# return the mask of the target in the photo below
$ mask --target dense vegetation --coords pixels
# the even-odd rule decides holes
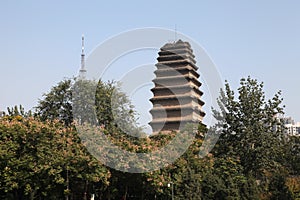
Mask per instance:
[[[176,199],[300,199],[300,138],[284,135],[284,125],[274,116],[283,113],[282,100],[279,92],[271,99],[265,99],[263,84],[250,78],[242,79],[236,94],[227,82],[219,98],[220,111],[213,110],[215,117],[220,120],[216,128],[222,131],[215,148],[202,160],[198,156],[207,128],[200,123],[193,143],[184,154],[173,163],[166,167],[156,171],[145,173],[125,173],[105,166],[96,159],[86,150],[75,128],[75,123],[81,123],[84,127],[94,123],[91,110],[96,109],[97,123],[101,124],[100,129],[110,138],[113,143],[129,151],[136,152],[150,152],[157,149],[175,137],[176,133],[168,134],[160,134],[138,139],[124,133],[113,121],[114,108],[128,124],[136,120],[134,110],[127,97],[118,90],[118,84],[88,81],[75,82],[71,80],[64,80],[52,88],[50,92],[46,93],[33,112],[25,112],[21,106],[8,109],[8,114],[0,119],[0,199],[57,199],[78,200],[91,198],[91,194],[95,194],[95,199],[171,199],[172,187]],[[96,90],[94,108],[90,107],[90,102],[81,102],[82,98],[74,98],[71,92],[77,88],[76,84],[89,89],[95,86]],[[85,112],[75,120],[72,114],[73,109],[80,109],[73,104],[86,104]],[[112,96],[117,94],[117,107],[112,108]],[[137,129],[130,129],[138,134],[143,134]]]

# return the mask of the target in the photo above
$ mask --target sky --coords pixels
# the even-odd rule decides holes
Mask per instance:
[[[126,31],[138,28],[155,27],[174,30],[175,24],[178,31],[190,37],[204,48],[217,67],[223,81],[228,80],[233,89],[237,88],[241,78],[250,76],[264,82],[267,98],[271,97],[280,89],[284,100],[286,116],[292,116],[296,121],[300,121],[300,111],[299,107],[300,97],[299,93],[300,55],[300,1],[292,1],[267,0],[239,1],[235,0],[221,1],[212,0],[208,1],[197,0],[183,1],[155,1],[113,1],[15,1],[1,1],[0,12],[0,56],[1,60],[0,97],[0,110],[4,110],[8,107],[21,104],[28,110],[37,105],[38,100],[56,84],[65,78],[76,76],[80,67],[81,39],[83,33],[85,37],[85,50],[88,57],[97,46],[113,36]],[[141,60],[156,62],[157,52],[153,52],[135,55]],[[204,106],[204,111],[209,112],[210,108]],[[133,54],[129,59],[135,59]],[[118,71],[111,71],[112,75]],[[151,104],[147,104],[146,111]],[[201,75],[201,65],[199,71]],[[209,92],[204,90],[204,94]]]

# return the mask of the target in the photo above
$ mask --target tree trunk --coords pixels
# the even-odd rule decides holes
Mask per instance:
[[[66,179],[67,185],[67,189],[66,200],[69,200],[69,179],[68,168],[67,170]]]
[[[128,186],[126,185],[125,189],[125,193],[123,197],[123,200],[126,200],[127,198]]]
[[[84,191],[84,195],[83,200],[87,200],[87,191],[88,185],[88,181],[86,181],[85,184]]]

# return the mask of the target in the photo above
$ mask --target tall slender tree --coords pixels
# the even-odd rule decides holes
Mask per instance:
[[[281,155],[285,140],[283,133],[284,126],[276,116],[283,114],[282,99],[280,96],[280,91],[275,94],[273,98],[266,100],[265,94],[263,90],[263,83],[258,83],[258,81],[249,77],[246,79],[241,79],[237,96],[230,87],[228,82],[225,86],[225,91],[222,91],[219,100],[219,104],[224,113],[217,113],[215,110],[215,115],[224,115],[222,123],[221,121],[222,134],[218,143],[216,151],[216,155],[224,154],[237,156],[240,159],[246,173],[253,173],[256,175],[261,174],[265,170],[272,170],[280,165],[278,162]]]

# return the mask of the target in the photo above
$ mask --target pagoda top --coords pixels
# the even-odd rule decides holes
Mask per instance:
[[[175,42],[171,43],[167,43],[160,49],[165,50],[172,49],[180,47],[186,47],[190,49],[191,47],[191,45],[187,42],[185,42],[180,39]]]

